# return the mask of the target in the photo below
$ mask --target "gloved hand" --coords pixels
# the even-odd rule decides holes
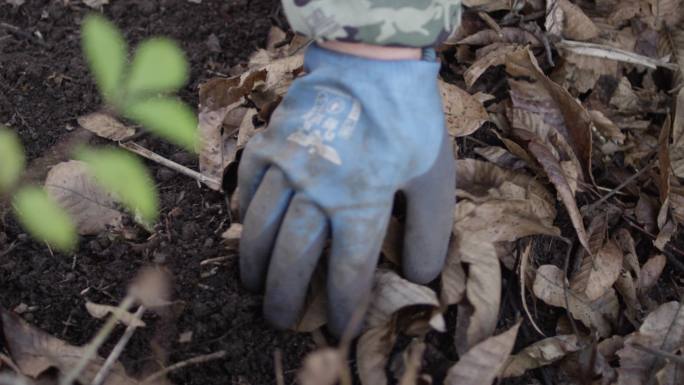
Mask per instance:
[[[314,45],[305,54],[305,70],[309,73],[293,83],[284,99],[272,116],[269,128],[252,138],[244,150],[238,174],[240,208],[243,219],[243,232],[240,248],[240,272],[243,283],[249,290],[265,290],[264,311],[266,318],[277,327],[286,328],[294,325],[303,306],[309,282],[328,237],[332,240],[328,263],[328,328],[340,337],[358,307],[368,298],[382,243],[391,213],[395,193],[402,190],[407,198],[405,236],[402,261],[404,275],[413,282],[426,283],[436,278],[444,264],[453,216],[455,177],[453,150],[447,138],[437,81],[439,64],[433,60],[379,61],[338,53]]]

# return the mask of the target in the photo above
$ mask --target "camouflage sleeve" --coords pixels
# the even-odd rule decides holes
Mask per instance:
[[[282,0],[283,8],[292,28],[297,32],[319,41],[327,41],[332,40],[390,46],[426,47],[435,46],[448,37],[453,30],[460,24],[461,12],[461,0]]]

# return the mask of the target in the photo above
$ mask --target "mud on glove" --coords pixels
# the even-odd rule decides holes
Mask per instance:
[[[439,64],[433,60],[380,61],[342,54],[313,45],[305,55],[305,68],[308,74],[293,83],[281,104],[273,114],[268,128],[253,138],[245,148],[238,173],[243,230],[240,248],[240,272],[243,283],[251,290],[265,290],[264,313],[270,322],[281,328],[293,326],[303,306],[309,282],[328,238],[332,241],[328,265],[328,327],[336,335],[341,335],[355,311],[370,294],[372,279],[391,212],[395,193],[402,190],[408,201],[402,262],[405,278],[425,284],[437,277],[444,263],[453,215],[455,176],[453,152],[446,134],[437,81]]]

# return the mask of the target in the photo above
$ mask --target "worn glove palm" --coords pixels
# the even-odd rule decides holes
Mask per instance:
[[[251,290],[265,290],[264,311],[266,318],[277,327],[291,327],[296,321],[304,302],[309,281],[321,255],[327,238],[331,239],[327,284],[329,329],[338,336],[344,331],[355,311],[368,297],[396,191],[403,191],[407,199],[406,229],[402,261],[405,277],[416,282],[426,283],[436,278],[443,266],[452,222],[455,178],[453,153],[446,137],[437,80],[439,64],[432,60],[380,61],[341,54],[312,45],[305,57],[306,76],[296,80],[272,117],[269,128],[251,140],[244,151],[239,169],[240,205],[244,224],[240,250],[240,269],[242,282]]]

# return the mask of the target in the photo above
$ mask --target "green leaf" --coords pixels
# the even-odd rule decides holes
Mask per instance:
[[[148,92],[163,92],[176,91],[186,83],[188,76],[188,65],[183,52],[175,42],[166,38],[154,38],[144,41],[137,49],[131,67],[129,76],[126,83],[127,94],[133,97],[137,94]]]
[[[15,194],[13,200],[13,204],[15,212],[19,220],[25,229],[38,239],[43,240],[52,246],[62,251],[69,251],[74,248],[78,239],[75,226],[66,212],[48,197],[47,193],[43,189],[36,187],[24,187]]]
[[[0,192],[7,191],[15,185],[25,167],[25,159],[22,145],[16,134],[8,129],[4,128],[0,125]]]
[[[196,151],[198,141],[197,126],[197,119],[195,113],[185,104],[177,100],[168,98],[154,98],[134,102],[125,109],[125,115],[129,118],[143,125],[152,132],[163,138],[194,152]]]
[[[100,15],[92,14],[86,17],[82,25],[82,47],[98,86],[105,100],[116,105],[121,94],[119,88],[122,81],[127,59],[127,46],[125,40],[116,26]]]
[[[139,214],[147,224],[154,222],[158,214],[158,199],[156,189],[153,181],[143,163],[137,158],[131,154],[122,150],[113,148],[95,150],[85,149],[78,151],[78,158],[88,164],[98,183],[108,190],[116,194],[119,201],[135,214]]]

